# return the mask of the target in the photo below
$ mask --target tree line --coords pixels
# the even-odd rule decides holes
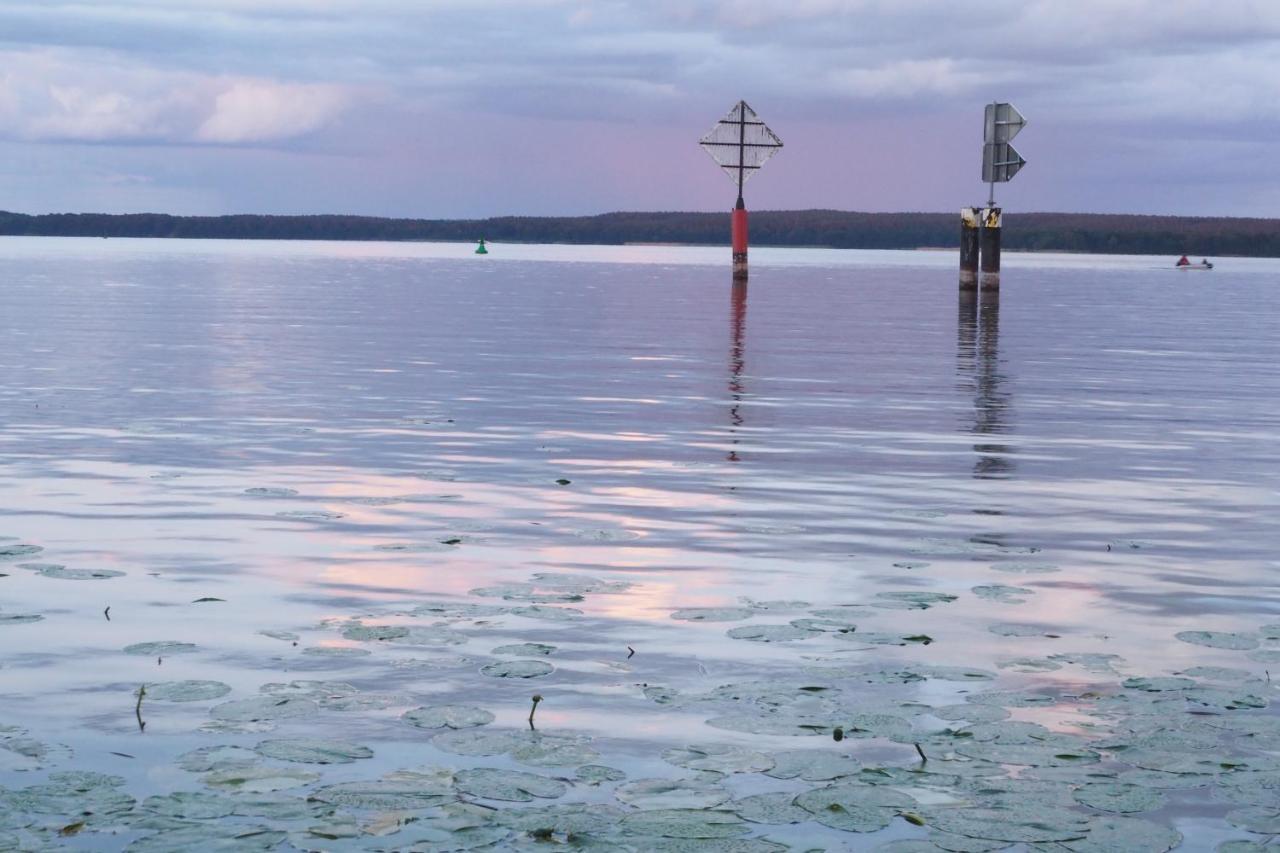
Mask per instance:
[[[583,244],[663,243],[720,246],[729,240],[729,216],[725,213],[660,212],[618,212],[589,216],[555,217],[508,216],[465,220],[437,220],[334,215],[266,215],[176,216],[164,214],[55,214],[33,215],[0,211],[0,235],[237,239],[455,241],[533,242]],[[1048,213],[1013,213],[1006,216],[1002,245],[1009,250],[1220,256],[1280,257],[1280,219]],[[829,210],[753,211],[750,218],[751,241],[754,246],[796,246],[873,249],[947,248],[958,246],[959,214],[919,213],[870,213]]]

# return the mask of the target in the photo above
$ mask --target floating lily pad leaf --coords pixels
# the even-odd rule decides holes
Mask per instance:
[[[123,650],[126,654],[144,656],[165,657],[193,652],[198,648],[195,644],[175,641],[158,641],[156,642],[139,643],[126,646]]]
[[[209,819],[225,817],[233,813],[234,801],[225,795],[202,792],[184,792],[180,791],[164,795],[158,795],[149,797],[141,803],[141,808],[154,813],[170,817],[189,819]]]
[[[1230,710],[1249,709],[1258,709],[1267,707],[1270,700],[1241,688],[1233,690],[1223,688],[1205,687],[1197,687],[1182,691],[1181,695],[1190,702],[1208,707]]]
[[[702,810],[697,808],[661,808],[626,814],[620,822],[620,828],[625,834],[635,836],[656,836],[672,838],[705,839],[729,838],[747,834],[749,826],[731,812]],[[700,845],[698,849],[707,849]]]
[[[333,511],[313,509],[314,510],[300,510],[282,511],[274,514],[278,517],[291,520],[314,521],[323,521],[336,520],[345,517],[344,513]]]
[[[351,647],[329,646],[314,646],[302,649],[302,654],[314,657],[345,658],[370,656],[371,652],[367,649]]]
[[[582,601],[584,597],[580,592],[572,591],[540,592],[535,585],[524,583],[507,583],[471,589],[468,594],[481,597],[501,598],[514,601],[524,601],[532,603],[570,603]]]
[[[1172,828],[1141,819],[1108,816],[1092,818],[1087,836],[1082,839],[1064,842],[1064,846],[1075,853],[1112,853],[1123,850],[1127,853],[1163,853],[1180,845],[1183,838],[1181,834]]]
[[[545,661],[531,660],[498,661],[480,668],[480,672],[487,676],[498,678],[516,678],[525,679],[541,677],[551,674],[555,668]]]
[[[486,605],[467,603],[441,602],[427,602],[416,606],[411,612],[415,615],[428,616],[450,619],[466,619],[487,618],[508,613],[507,608],[495,605]]]
[[[1122,657],[1114,654],[1094,653],[1056,653],[1048,656],[1048,660],[1065,664],[1079,665],[1087,671],[1099,674],[1116,674],[1115,665],[1123,661]]]
[[[752,625],[736,627],[727,631],[726,635],[731,638],[765,643],[793,641],[807,639],[818,635],[818,632],[808,630],[789,624],[773,624],[771,625]]]
[[[1215,849],[1216,853],[1272,853],[1274,848],[1270,848],[1262,843],[1240,840],[1233,840],[1220,843]]]
[[[436,735],[432,739],[432,744],[443,751],[459,755],[480,756],[488,756],[504,754],[527,742],[528,738],[525,732],[508,729],[472,729],[448,730]]]
[[[1061,669],[1062,665],[1047,659],[1031,658],[1017,658],[998,662],[997,666],[1002,669],[1009,669],[1015,672],[1024,673],[1035,673],[1056,671]]]
[[[311,784],[320,778],[319,774],[301,769],[259,766],[228,769],[214,771],[202,777],[203,783],[208,786],[234,792],[265,793]]]
[[[992,563],[991,568],[996,571],[1019,574],[1045,574],[1060,571],[1058,566],[1051,563],[1027,561]]]
[[[235,797],[233,814],[238,816],[266,818],[289,821],[318,819],[331,810],[327,805],[309,802],[305,797],[274,793],[258,794],[240,794]]]
[[[1188,678],[1166,676],[1164,677],[1136,677],[1127,679],[1122,682],[1122,687],[1148,692],[1156,692],[1177,691],[1196,686],[1196,682]]]
[[[43,547],[35,545],[22,543],[12,543],[10,544],[0,544],[0,561],[19,559],[37,554],[43,551]]]
[[[873,645],[903,646],[912,645],[928,645],[933,642],[933,638],[925,634],[899,634],[872,632],[857,632],[853,633],[836,635],[837,639],[858,643]]]
[[[627,775],[624,771],[603,765],[588,764],[580,767],[575,771],[575,779],[588,785],[599,785],[603,783],[623,781],[627,779]]]
[[[890,602],[896,602],[910,605],[915,608],[926,609],[937,604],[948,603],[956,600],[957,596],[940,592],[922,591],[878,592],[875,597]]]
[[[812,606],[809,602],[797,600],[776,600],[758,601],[748,597],[739,597],[742,603],[753,610],[769,612],[803,610]]]
[[[318,700],[322,709],[343,712],[359,712],[375,710],[383,710],[394,707],[401,707],[411,704],[412,700],[405,696],[382,694],[362,694],[347,696],[324,697]]]
[[[1122,752],[1122,760],[1127,763],[1136,767],[1168,774],[1185,774],[1201,776],[1211,776],[1233,771],[1247,765],[1243,760],[1224,756],[1209,756],[1201,754],[1184,754],[1162,750],[1150,750],[1132,749]]]
[[[499,655],[530,656],[540,655],[544,656],[552,654],[556,650],[556,646],[539,643],[521,643],[501,646],[492,650],[490,654]]]
[[[1179,640],[1191,644],[1215,648],[1234,650],[1250,650],[1258,648],[1259,644],[1258,638],[1253,634],[1204,631],[1181,631],[1174,636]]]
[[[354,685],[345,682],[317,680],[295,680],[287,683],[271,682],[262,685],[258,690],[262,693],[277,696],[289,696],[310,698],[318,701],[328,698],[356,695],[359,691]]]
[[[900,810],[917,808],[916,800],[905,794],[887,788],[848,782],[837,783],[800,794],[795,800],[796,805],[811,813],[814,820],[833,828],[854,832],[875,832],[888,826]]]
[[[510,751],[511,758],[528,765],[544,767],[560,767],[578,765],[598,760],[600,756],[596,750],[590,746],[590,737],[583,735],[549,734],[538,732],[529,732],[522,742]]]
[[[932,563],[924,561],[901,561],[893,563],[893,567],[906,570],[916,570],[929,567]]]
[[[593,577],[564,573],[540,572],[532,574],[532,581],[538,586],[573,590],[585,593],[613,593],[626,591],[634,585],[627,581],[605,580]]]
[[[126,575],[123,571],[104,569],[73,569],[62,566],[50,565],[37,570],[37,574],[48,578],[71,580],[87,580],[108,579]]]
[[[1009,847],[1008,842],[971,838],[933,830],[927,837],[935,850],[947,851],[947,853],[988,853],[988,851],[1004,850]]]
[[[219,770],[241,768],[251,766],[259,761],[259,756],[251,750],[235,746],[210,746],[196,749],[183,754],[177,760],[177,765],[184,770],[198,773]]]
[[[1227,822],[1241,829],[1251,832],[1269,835],[1280,833],[1280,809],[1260,807],[1252,807],[1233,810],[1227,813],[1226,818]]]
[[[1257,634],[1263,639],[1270,640],[1280,640],[1280,624],[1270,624],[1259,627]]]
[[[911,664],[903,668],[907,671],[914,673],[928,679],[955,682],[969,682],[993,680],[997,677],[996,673],[974,667]]]
[[[244,494],[257,497],[292,497],[297,495],[298,491],[290,488],[280,487],[253,487],[244,490]]]
[[[973,587],[971,591],[976,595],[981,598],[1002,603],[1017,604],[1025,603],[1027,596],[1036,594],[1031,588],[998,584],[982,585]]]
[[[971,724],[997,722],[1009,718],[1009,713],[1005,708],[995,705],[971,704],[957,704],[934,708],[930,713],[944,720],[965,721]]]
[[[34,614],[10,614],[0,613],[0,626],[32,623],[44,620],[44,615]]]
[[[1196,666],[1183,671],[1178,674],[1192,678],[1223,682],[1242,682],[1254,678],[1253,673],[1246,670],[1236,668],[1216,666]]]
[[[1090,823],[1085,815],[1059,809],[1049,809],[1038,803],[1021,808],[980,809],[976,808],[930,810],[922,816],[930,826],[945,832],[975,838],[1009,842],[1040,843],[1057,841],[1064,842],[1082,839],[1089,833]]]
[[[765,775],[780,779],[800,779],[813,782],[828,781],[857,774],[861,769],[859,762],[846,754],[827,750],[789,750],[773,754],[774,766],[764,771]]]
[[[504,808],[493,814],[493,819],[500,824],[522,832],[534,833],[547,832],[567,836],[588,837],[608,834],[614,831],[625,812],[612,805],[593,803],[552,804],[531,808]]]
[[[216,699],[231,693],[231,686],[217,681],[204,681],[190,680],[147,684],[145,700],[152,701],[186,702]]]
[[[378,780],[341,783],[321,788],[311,795],[313,799],[333,805],[359,809],[378,810],[399,810],[424,809],[444,804],[455,799],[452,772],[446,769],[432,769],[427,772],[396,771]]]
[[[794,804],[795,792],[787,793],[766,793],[747,796],[728,803],[726,807],[745,820],[755,823],[778,825],[800,823],[812,820],[814,815]]]
[[[373,751],[367,747],[340,740],[310,739],[280,739],[260,742],[255,748],[255,752],[266,757],[289,762],[316,764],[347,764],[359,759],[365,759],[373,757]]]
[[[536,798],[554,799],[563,795],[568,789],[564,782],[528,772],[490,768],[477,768],[459,771],[455,776],[455,786],[460,792],[487,799],[515,802],[529,802]]]
[[[760,838],[645,838],[646,853],[783,853],[792,848]]]
[[[450,551],[455,547],[439,542],[431,542],[407,543],[385,543],[374,546],[374,550],[393,553],[421,553]]]
[[[1079,748],[1073,749],[1062,745],[1004,744],[989,742],[960,742],[954,747],[957,753],[968,757],[981,759],[1001,764],[1056,767],[1097,763],[1100,759],[1099,754],[1090,750]]]
[[[1260,663],[1280,663],[1280,649],[1259,649],[1254,651],[1249,652],[1246,656],[1249,660]]]
[[[1052,632],[1046,632],[1044,627],[1031,624],[1009,623],[998,623],[989,626],[988,630],[992,633],[1001,636],[1029,638],[1027,637],[1040,637],[1051,636]]]
[[[719,785],[691,780],[649,778],[636,780],[620,785],[615,791],[615,795],[620,801],[641,809],[672,809],[677,808],[700,809],[710,809],[725,803],[730,797],[729,792]]]
[[[817,618],[799,618],[792,620],[789,624],[798,629],[811,632],[836,633],[851,633],[857,630],[857,624],[846,620],[837,620]]]
[[[763,735],[802,736],[830,735],[834,727],[839,724],[833,717],[783,713],[753,714],[744,713],[723,715],[707,719],[707,725],[721,729]]]
[[[774,760],[764,754],[741,747],[721,744],[704,744],[666,750],[661,754],[664,760],[674,765],[700,771],[712,771],[725,774],[768,771],[774,764]]]
[[[357,624],[347,627],[343,632],[343,636],[348,639],[360,641],[382,641],[406,637],[409,633],[409,629],[404,626],[382,625],[381,626]]]
[[[225,823],[213,823],[191,824],[139,838],[127,847],[128,853],[179,853],[183,851],[223,851],[239,853],[250,853],[273,850],[286,840],[287,833],[261,826]]]
[[[267,721],[296,718],[314,715],[319,709],[317,703],[311,699],[291,696],[263,696],[227,702],[213,707],[210,711],[210,715],[217,720],[244,722]]]
[[[1073,792],[1075,799],[1081,803],[1097,810],[1118,813],[1134,813],[1150,811],[1164,806],[1167,798],[1159,791],[1128,784],[1093,783],[1085,785]]]
[[[464,644],[467,640],[466,635],[442,625],[434,626],[412,626],[407,629],[407,633],[393,640],[398,645],[443,646]]]
[[[1059,700],[1051,695],[1026,691],[985,691],[987,692],[966,695],[965,700],[972,703],[997,705],[1005,708],[1026,707],[1043,707],[1055,705]]]
[[[574,608],[564,607],[554,607],[538,605],[527,606],[511,608],[510,612],[515,615],[544,620],[564,622],[579,620],[583,615],[583,611]]]
[[[753,609],[746,607],[692,607],[675,610],[671,615],[672,620],[708,622],[739,621],[752,617],[756,613]]]
[[[292,632],[279,630],[260,630],[257,633],[263,636],[283,641],[296,643],[301,637],[297,634]]]
[[[407,712],[400,717],[414,727],[428,729],[445,728],[454,729],[462,729],[486,725],[494,721],[494,715],[488,711],[474,706],[456,705],[443,705],[445,706],[421,707]]]
[[[4,800],[0,801],[0,818],[10,808],[19,814],[4,821],[11,829],[31,823],[22,813],[56,816],[59,820],[74,814],[84,819],[91,815],[108,818],[123,815],[131,811],[136,803],[133,797],[118,789],[125,781],[120,777],[88,771],[70,771],[51,774],[47,783],[4,792]]]

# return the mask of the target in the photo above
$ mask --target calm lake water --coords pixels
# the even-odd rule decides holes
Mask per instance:
[[[1055,850],[1251,850],[1280,831],[1280,722],[1268,706],[1280,657],[1280,261],[1222,259],[1211,273],[1174,271],[1171,258],[1006,255],[1002,295],[977,305],[958,300],[953,253],[755,249],[750,286],[731,287],[727,248],[494,246],[485,258],[460,245],[94,240],[0,238],[0,850]]]

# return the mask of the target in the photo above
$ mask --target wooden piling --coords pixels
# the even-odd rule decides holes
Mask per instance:
[[[1001,208],[992,206],[983,210],[980,237],[980,261],[981,275],[980,279],[981,289],[985,291],[998,291],[1000,286],[1001,246],[1001,236],[1002,214]]]
[[[972,207],[961,208],[959,289],[963,292],[968,291],[976,291],[978,286],[979,252],[979,222],[980,210]]]

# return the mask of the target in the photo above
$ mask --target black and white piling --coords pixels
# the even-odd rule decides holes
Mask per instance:
[[[999,207],[990,207],[982,211],[982,220],[980,232],[981,275],[980,283],[982,291],[998,291],[1000,284],[1002,213]]]
[[[962,292],[976,291],[978,286],[979,256],[979,234],[981,209],[972,207],[964,207],[960,213],[960,262],[959,287]]]

